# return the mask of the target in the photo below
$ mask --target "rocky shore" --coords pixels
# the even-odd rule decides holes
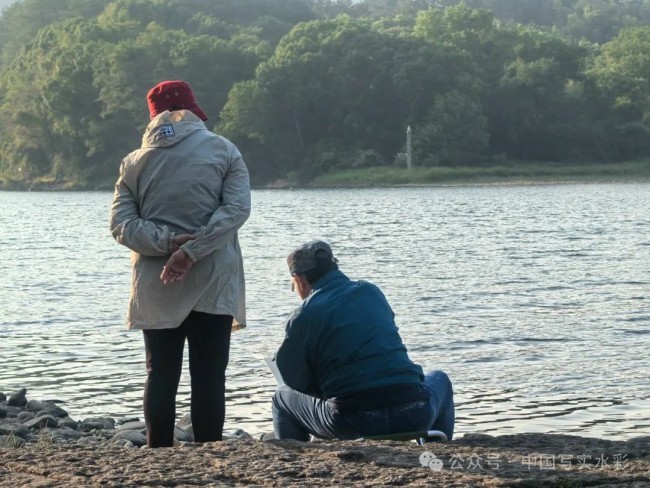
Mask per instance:
[[[108,444],[121,447],[141,447],[146,445],[146,424],[138,418],[128,418],[117,420],[110,417],[92,417],[80,421],[72,419],[66,410],[57,404],[64,403],[58,400],[27,400],[26,389],[23,388],[7,397],[4,393],[0,393],[0,447],[11,448],[18,448],[28,445],[87,445]],[[180,420],[175,428],[175,440],[178,445],[185,442],[194,442],[190,415],[188,414]],[[239,430],[230,433],[229,437],[238,438],[251,438],[244,431]]]
[[[484,435],[468,435],[452,442],[417,445],[413,443],[384,441],[318,441],[307,443],[292,441],[259,441],[240,430],[230,431],[223,442],[200,444],[193,442],[190,417],[186,416],[177,424],[175,434],[178,446],[170,449],[146,449],[145,424],[138,419],[88,418],[78,421],[72,419],[57,400],[28,400],[24,389],[8,396],[0,393],[0,486],[50,487],[113,486],[368,486],[509,486],[526,487],[549,486],[565,487],[590,486],[650,486],[650,437],[640,437],[626,441],[606,440],[563,435],[524,434],[495,437]]]

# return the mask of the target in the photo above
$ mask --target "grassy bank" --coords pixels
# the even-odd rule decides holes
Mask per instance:
[[[30,180],[19,180],[0,175],[0,191],[80,191],[103,190],[109,190],[113,188],[114,181],[109,184],[108,182],[91,182],[80,179],[59,179],[49,176],[45,176]]]
[[[650,180],[650,160],[641,160],[622,163],[572,164],[550,163],[524,163],[479,167],[416,167],[409,170],[391,166],[346,170],[325,174],[314,179],[308,186],[372,186],[405,185],[466,184],[492,184],[518,182],[581,182]]]
[[[348,187],[371,186],[482,184],[544,183],[635,181],[650,181],[650,159],[643,160],[618,163],[571,164],[561,163],[507,163],[490,166],[464,167],[416,167],[409,170],[392,166],[372,167],[337,171],[321,175],[310,181],[301,183],[288,179],[261,186],[267,188],[330,187]],[[62,180],[47,176],[28,181],[17,180],[0,175],[0,190],[11,191],[88,191],[96,190],[111,191],[115,182],[114,178],[97,181],[88,181],[81,179],[72,179]]]

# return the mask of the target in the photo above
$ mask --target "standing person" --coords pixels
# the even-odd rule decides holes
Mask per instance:
[[[285,338],[275,357],[277,367],[285,384],[280,386],[273,396],[272,407],[275,438],[308,441],[310,434],[320,438],[352,439],[361,437],[428,430],[442,430],[451,441],[453,435],[455,416],[451,382],[443,371],[432,371],[425,376],[421,367],[410,361],[394,320],[394,314],[381,290],[373,284],[363,281],[352,281],[340,271],[329,245],[322,241],[311,241],[294,250],[287,258],[292,284],[303,302],[288,319]]]
[[[209,131],[203,122],[208,118],[196,101],[189,85],[182,81],[164,81],[151,89],[147,96],[151,120],[145,131],[140,148],[127,155],[122,162],[111,211],[110,230],[117,242],[131,249],[132,285],[126,327],[143,330],[147,373],[144,396],[144,411],[149,447],[172,447],[175,418],[175,399],[181,374],[184,344],[188,341],[191,382],[191,415],[195,440],[201,442],[221,440],[225,414],[225,372],[229,358],[230,336],[233,323],[245,324],[245,296],[243,262],[237,232],[249,216],[251,207],[249,175],[239,150],[230,141]]]

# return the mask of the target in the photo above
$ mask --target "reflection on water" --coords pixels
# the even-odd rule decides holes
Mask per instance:
[[[650,368],[650,312],[648,290],[650,184],[515,187],[254,191],[254,211],[240,235],[246,262],[249,327],[234,334],[228,376],[227,426],[257,432],[270,429],[270,397],[276,384],[261,358],[272,353],[282,337],[284,319],[297,302],[291,293],[284,259],[288,251],[303,241],[318,237],[330,240],[346,274],[376,282],[383,289],[392,305],[412,358],[428,369],[445,369],[455,383],[459,433],[559,432],[621,439],[650,434],[650,406],[647,373]],[[104,414],[118,417],[141,416],[141,398],[145,372],[141,333],[124,331],[123,324],[130,280],[128,252],[113,241],[107,228],[110,193],[0,193],[0,248],[8,251],[0,262],[3,283],[0,293],[0,392],[26,386],[32,398],[66,400],[73,418]],[[189,379],[185,371],[179,393],[179,415],[188,411]]]

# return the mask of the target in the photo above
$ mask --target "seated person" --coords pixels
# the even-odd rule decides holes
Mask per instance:
[[[340,271],[329,245],[322,241],[311,241],[294,250],[287,259],[293,286],[303,301],[288,319],[285,338],[276,355],[276,363],[285,384],[279,386],[273,397],[272,407],[275,438],[308,441],[311,435],[325,439],[353,439],[361,437],[426,430],[441,430],[452,440],[455,416],[451,382],[445,372],[433,371],[425,376],[421,367],[410,361],[394,320],[394,314],[385,297],[378,287],[366,281],[352,281]]]

